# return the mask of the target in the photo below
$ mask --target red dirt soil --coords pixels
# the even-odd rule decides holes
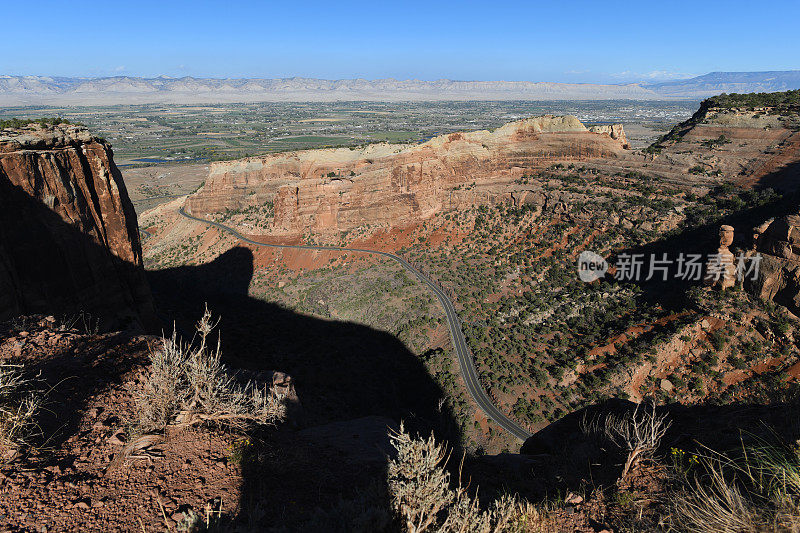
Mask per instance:
[[[192,430],[168,433],[156,448],[163,457],[152,459],[130,459],[114,470],[109,468],[113,459],[122,449],[126,426],[132,422],[134,410],[133,392],[143,376],[148,350],[157,339],[152,337],[130,337],[122,334],[84,335],[74,330],[60,331],[54,329],[51,322],[43,321],[22,332],[5,331],[0,334],[0,362],[26,365],[30,370],[41,373],[47,395],[42,425],[45,440],[40,449],[0,467],[0,531],[161,531],[174,526],[190,508],[201,514],[208,503],[228,514],[235,511],[239,500],[240,473],[238,467],[227,459],[235,437],[223,433]]]

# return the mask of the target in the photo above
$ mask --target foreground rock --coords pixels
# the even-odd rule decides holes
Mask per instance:
[[[0,320],[27,313],[68,314],[86,312],[100,319],[102,328],[118,329],[131,326],[152,329],[155,325],[155,314],[149,289],[143,275],[141,250],[136,216],[121,176],[113,161],[111,148],[105,141],[92,136],[85,128],[69,125],[46,126],[32,125],[21,129],[0,131]]]
[[[148,352],[159,347],[160,338],[117,332],[99,335],[82,333],[59,324],[51,317],[24,316],[11,323],[0,323],[0,364],[12,364],[24,370],[27,376],[36,376],[39,393],[44,395],[46,406],[33,416],[42,434],[29,437],[34,446],[11,463],[0,462],[0,531],[87,531],[174,530],[190,509],[200,513],[211,503],[214,509],[228,514],[234,510],[241,491],[242,467],[228,459],[236,445],[236,435],[199,429],[167,431],[146,452],[119,462],[119,466],[112,468],[116,458],[122,454],[136,420],[135,398],[140,390],[149,363]]]

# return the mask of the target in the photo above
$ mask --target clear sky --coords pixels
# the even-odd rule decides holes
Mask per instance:
[[[134,76],[267,77],[365,78],[558,81],[567,82],[623,82],[687,77],[714,71],[800,70],[800,3],[796,1],[641,1],[631,2],[564,0],[510,2],[503,0],[447,2],[437,0],[381,2],[286,0],[279,2],[236,1],[110,0],[73,2],[61,1],[8,1],[2,7],[0,74],[74,76],[130,75]]]

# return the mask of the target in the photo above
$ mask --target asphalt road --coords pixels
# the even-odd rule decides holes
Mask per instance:
[[[304,245],[284,245],[264,243],[248,239],[232,228],[216,222],[200,218],[187,213],[181,207],[179,213],[185,217],[217,228],[234,236],[240,240],[255,245],[276,248],[323,250],[363,253],[378,255],[389,258],[397,262],[429,288],[436,296],[445,312],[453,345],[456,351],[462,376],[469,392],[482,411],[497,424],[520,440],[524,441],[531,435],[497,408],[486,394],[479,381],[472,357],[467,345],[461,328],[459,319],[451,300],[435,283],[401,257],[387,252],[367,249],[330,246]]]

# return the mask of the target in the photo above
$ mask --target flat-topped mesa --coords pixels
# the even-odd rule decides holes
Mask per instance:
[[[78,147],[84,144],[100,141],[95,137],[84,127],[71,124],[61,124],[50,126],[33,123],[23,127],[17,128],[0,129],[0,154],[22,150],[44,150],[69,147],[67,146]]]
[[[800,109],[799,90],[780,93],[758,94],[724,94],[705,100],[691,118],[677,125],[646,150],[648,173],[670,175],[692,186],[712,188],[728,180],[745,187],[768,187],[785,191],[794,191],[799,184],[797,162],[800,158]]]
[[[622,125],[604,126],[591,132],[576,117],[548,115],[509,123],[496,129],[441,135],[421,144],[373,144],[365,147],[309,150],[276,154],[212,164],[206,184],[188,199],[187,206],[192,213],[202,215],[231,211],[262,209],[273,217],[268,231],[278,234],[297,234],[307,230],[346,230],[365,224],[402,224],[424,219],[445,208],[485,202],[489,193],[485,188],[497,184],[506,184],[527,173],[555,161],[578,161],[596,158],[616,158],[624,152],[626,142]]]
[[[110,146],[81,127],[73,125],[46,126],[32,124],[21,128],[0,130],[0,321],[21,314],[74,314],[84,311],[99,319],[101,328],[120,328],[137,325],[146,329],[154,328],[156,319],[150,290],[144,277],[137,219],[120,173],[114,163]]]

